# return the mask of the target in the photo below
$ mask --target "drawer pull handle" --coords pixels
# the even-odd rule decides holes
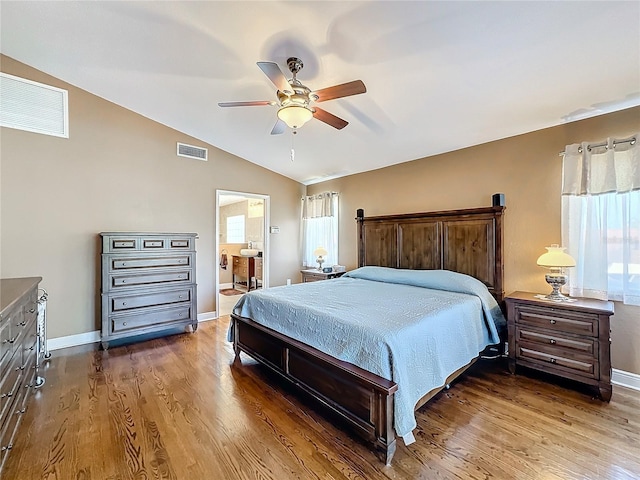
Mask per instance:
[[[550,344],[556,344],[556,340],[554,339],[550,339]]]
[[[126,281],[124,278],[122,281],[123,284],[127,282]]]
[[[15,415],[20,415],[25,413],[26,412],[26,408],[27,407],[23,408],[22,409],[15,412],[17,414]]]
[[[34,310],[36,309],[32,308],[28,310],[29,313],[33,313],[36,311]]]
[[[123,322],[123,326],[127,326],[127,322]]]
[[[6,446],[3,446],[0,450],[3,451],[11,450],[13,446],[14,445],[10,444]]]
[[[183,298],[183,295],[179,295],[179,298]]]
[[[555,358],[551,358],[550,361],[550,363],[554,364],[556,363],[556,359]]]
[[[21,326],[22,327],[26,326],[27,321],[26,323],[26,321],[23,321],[19,323],[18,322],[17,326]]]
[[[555,324],[556,322],[556,320],[555,319],[551,319],[550,322],[551,324]]]
[[[183,315],[183,313],[179,313],[179,317],[182,317]]]
[[[126,266],[126,262],[122,262],[122,266]]]
[[[182,275],[178,275],[178,278],[183,278],[183,276]]]
[[[125,306],[128,304],[126,302],[122,302],[122,305]]]

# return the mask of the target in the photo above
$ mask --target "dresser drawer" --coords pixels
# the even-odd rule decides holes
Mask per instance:
[[[9,411],[20,391],[20,387],[24,372],[24,367],[21,355],[14,355],[7,370],[0,383],[0,425],[2,425],[5,421]]]
[[[188,288],[171,290],[155,291],[151,293],[137,294],[110,294],[109,309],[109,313],[151,306],[191,301],[193,297],[193,288]]]
[[[11,318],[7,318],[7,322],[3,320],[0,324],[0,375],[3,374],[12,358],[15,351],[15,340],[12,336],[12,331]]]
[[[3,462],[6,456],[13,447],[20,422],[27,410],[27,402],[32,389],[29,384],[25,382],[18,387],[13,403],[7,413],[7,417],[2,425],[0,433],[0,461]]]
[[[178,239],[170,239],[169,246],[169,248],[178,250],[183,249],[185,250],[192,249],[192,238],[180,238]]]
[[[110,238],[109,241],[110,249],[114,251],[118,251],[135,250],[138,248],[138,242],[136,238],[122,237],[124,238]]]
[[[120,315],[114,315],[110,317],[111,329],[111,334],[115,334],[137,330],[148,327],[157,326],[180,322],[184,323],[186,320],[191,319],[192,311],[190,305],[183,305],[174,307],[161,309],[155,308],[147,308],[132,314]]]
[[[557,310],[550,307],[533,307],[521,305],[516,310],[516,316],[515,323],[521,325],[527,325],[555,331],[597,337],[598,335],[598,315],[589,313],[575,313]]]
[[[37,353],[37,344],[38,340],[37,331],[35,323],[33,323],[29,327],[25,329],[22,341],[19,345],[19,349],[22,355],[22,361],[25,365],[32,360],[31,359],[36,357]]]
[[[192,258],[190,254],[184,255],[161,256],[155,257],[142,257],[114,256],[110,257],[108,268],[110,272],[115,272],[136,269],[152,269],[159,268],[192,266]]]
[[[0,325],[1,358],[0,359],[0,374],[4,373],[8,364],[18,349],[19,345],[23,338],[24,333],[24,329],[27,324],[23,312],[23,307],[13,309]]]
[[[109,275],[111,288],[116,288],[136,286],[150,286],[165,283],[190,283],[192,280],[192,272],[189,268],[188,270],[178,270],[167,272],[159,272],[128,274]]]

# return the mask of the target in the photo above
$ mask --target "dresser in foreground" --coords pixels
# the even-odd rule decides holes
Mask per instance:
[[[556,302],[538,298],[535,293],[523,292],[514,292],[506,297],[508,320],[509,370],[514,374],[517,364],[597,387],[600,397],[608,402],[612,395],[610,342],[610,317],[614,312],[613,302],[588,299],[573,298],[571,302]]]
[[[37,356],[38,352],[37,341],[38,285],[42,279],[38,277],[0,279],[0,474],[11,449],[22,418],[26,412],[30,396],[36,386],[38,361]]]
[[[109,342],[172,329],[182,326],[197,330],[197,302],[195,233],[162,233],[102,232],[102,324],[101,341],[104,349],[109,348]]]

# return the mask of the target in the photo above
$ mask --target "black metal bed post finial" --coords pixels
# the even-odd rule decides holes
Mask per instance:
[[[364,209],[357,209],[356,214],[357,227],[358,245],[357,258],[357,262],[358,267],[364,266],[364,252],[363,247],[364,243],[363,240],[364,230],[363,226],[364,222]]]

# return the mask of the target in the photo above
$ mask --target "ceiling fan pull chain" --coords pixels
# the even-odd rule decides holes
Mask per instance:
[[[291,142],[291,147],[290,156],[291,162],[294,162],[295,158],[294,141],[294,135],[298,134],[297,133],[296,129],[292,131]]]

